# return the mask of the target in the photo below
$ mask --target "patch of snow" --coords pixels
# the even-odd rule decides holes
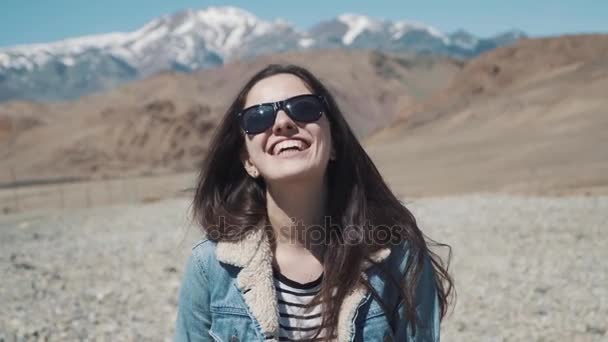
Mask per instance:
[[[135,65],[137,60],[137,56],[131,50],[124,46],[118,46],[120,47],[113,48],[109,53],[110,55],[123,60],[127,62],[128,64]]]
[[[365,30],[374,31],[381,29],[381,22],[375,21],[365,16],[356,14],[346,13],[338,17],[338,20],[343,23],[348,27],[347,31],[342,38],[343,44],[348,45],[352,44],[356,37],[360,34]]]
[[[3,53],[0,53],[0,67],[5,67],[9,64],[11,59],[10,58],[7,54]]]
[[[476,47],[479,41],[478,39],[474,38],[468,40],[455,38],[457,39],[451,39],[451,44],[460,47],[460,48],[472,50]]]
[[[23,55],[19,56],[18,56],[12,60],[11,67],[17,68],[20,69],[25,69],[30,70],[34,69],[34,66],[32,62],[27,58]]]
[[[395,40],[400,38],[408,32],[413,31],[424,31],[433,36],[441,40],[445,44],[449,44],[451,40],[447,36],[437,29],[431,26],[422,23],[411,21],[398,21],[393,24],[391,28],[392,38]]]
[[[188,33],[193,30],[195,29],[196,24],[194,20],[187,20],[173,31],[174,35],[182,35]]]
[[[299,40],[298,45],[304,48],[307,48],[311,46],[315,43],[315,40],[312,38],[303,38]]]
[[[140,37],[140,39],[136,40],[131,47],[134,51],[140,53],[148,46],[160,40],[167,35],[168,31],[167,26],[163,25],[164,26],[159,26],[153,30]]]
[[[248,30],[248,26],[237,26],[228,34],[224,42],[224,48],[227,50],[231,50],[240,45],[241,42],[243,42],[245,36]]]
[[[191,64],[191,68],[195,66],[192,60],[194,56],[195,47],[195,43],[193,38],[191,36],[187,36],[185,37],[184,38],[184,42],[185,46],[183,50],[179,51],[178,51],[176,59],[181,63],[186,65]]]
[[[260,36],[268,33],[275,28],[281,26],[274,25],[268,22],[260,21],[255,26],[251,32],[252,36]]]
[[[197,13],[198,19],[207,25],[216,27],[235,26],[253,26],[260,20],[251,13],[241,9],[227,6],[228,7],[210,7]]]
[[[71,66],[75,64],[75,62],[74,58],[70,57],[65,57],[61,59],[61,61],[62,63],[67,66]]]
[[[54,42],[41,44],[37,44],[19,45],[1,49],[0,50],[22,53],[28,55],[52,50],[57,51],[60,53],[79,53],[88,48],[98,48],[102,49],[111,46],[119,45],[125,42],[130,34],[127,33],[116,32],[112,33],[97,35],[92,35],[66,39]]]

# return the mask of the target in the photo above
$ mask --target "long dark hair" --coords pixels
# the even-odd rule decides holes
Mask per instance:
[[[322,83],[307,69],[296,65],[271,64],[258,72],[244,85],[226,112],[213,137],[206,157],[203,161],[193,202],[193,216],[211,240],[240,240],[249,230],[268,225],[266,205],[266,188],[262,177],[252,178],[247,174],[239,157],[245,148],[244,135],[236,119],[236,114],[243,108],[249,91],[258,81],[277,74],[291,74],[300,78],[314,94],[322,95],[326,102],[326,113],[337,158],[329,163],[326,170],[328,188],[327,213],[333,222],[323,259],[324,273],[321,290],[313,302],[321,301],[324,305],[322,325],[328,329],[326,336],[331,337],[336,332],[340,306],[347,293],[361,281],[372,291],[370,284],[360,276],[360,269],[365,261],[371,261],[370,255],[384,246],[379,243],[367,243],[365,238],[374,227],[401,227],[397,230],[390,230],[392,244],[396,241],[406,242],[410,250],[403,278],[397,282],[393,278],[393,283],[399,286],[406,317],[414,332],[416,328],[415,291],[426,258],[430,257],[435,274],[442,320],[447,313],[448,301],[453,288],[453,282],[448,273],[449,257],[447,265],[429,249],[412,213],[391,192],[373,163],[358,141],[342,114],[334,98]],[[349,236],[349,243],[344,243],[344,236]],[[399,303],[394,303],[393,316]],[[385,303],[381,305],[387,311]]]

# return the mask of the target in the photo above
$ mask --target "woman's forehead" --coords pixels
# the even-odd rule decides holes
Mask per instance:
[[[278,74],[263,79],[257,82],[248,93],[244,107],[246,107],[260,103],[280,101],[293,96],[312,93],[303,80],[296,76],[291,74]]]

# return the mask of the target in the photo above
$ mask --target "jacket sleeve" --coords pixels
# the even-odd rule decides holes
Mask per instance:
[[[435,282],[435,273],[428,255],[424,262],[419,281],[416,288],[416,295],[415,302],[418,321],[416,325],[416,331],[414,336],[409,323],[403,316],[403,302],[399,307],[399,324],[396,328],[395,341],[420,342],[440,342],[440,312],[439,299]]]
[[[208,280],[204,264],[194,249],[187,261],[182,280],[181,286],[179,291],[178,308],[174,341],[179,342],[211,341],[208,331],[210,327],[211,321],[209,310],[209,303]]]

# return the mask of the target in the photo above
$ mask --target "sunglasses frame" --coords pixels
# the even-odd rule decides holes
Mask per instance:
[[[325,99],[322,95],[312,94],[301,94],[303,95],[298,95],[279,101],[273,102],[269,102],[257,104],[247,107],[241,110],[237,115],[241,127],[245,132],[247,134],[259,134],[271,127],[274,123],[279,110],[283,110],[291,119],[297,122],[307,122],[307,121],[298,120],[294,117],[290,110],[287,106],[289,102],[299,98],[308,97],[313,97],[319,100],[322,107],[322,109],[319,113],[318,117],[314,120],[309,122],[314,122],[320,119],[325,112],[326,108],[326,103]],[[246,112],[250,110],[262,106],[273,106],[273,117],[272,124],[268,127],[262,131],[258,132],[252,132],[245,129],[244,124],[243,117]]]

